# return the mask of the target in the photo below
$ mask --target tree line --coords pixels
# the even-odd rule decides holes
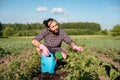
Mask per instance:
[[[6,36],[4,37],[13,36],[35,36],[39,33],[41,29],[45,28],[45,26],[43,24],[39,23],[34,23],[28,24],[30,23],[22,24],[18,23],[10,24],[2,24],[0,21],[0,36]],[[60,27],[66,31],[69,35],[87,35],[102,34],[108,34],[108,30],[101,30],[101,28],[100,24],[91,22],[71,22],[69,23],[59,23]],[[114,34],[112,35],[117,35],[120,33],[115,33],[117,32],[113,29],[112,33]],[[120,25],[116,25],[118,26],[117,29],[118,27],[119,29]]]

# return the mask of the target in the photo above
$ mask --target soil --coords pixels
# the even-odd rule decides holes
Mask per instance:
[[[93,55],[97,55],[98,58],[102,61],[108,63],[112,66],[112,68],[119,72],[120,72],[120,63],[111,58],[110,58],[103,54],[98,54],[95,52],[91,50],[90,49],[90,54]],[[106,66],[108,65],[104,66],[106,71],[107,75],[110,76],[110,66]],[[110,80],[109,77],[107,77],[103,75],[101,76],[99,76],[99,80]],[[119,75],[116,79],[115,77],[115,80],[120,80],[120,76]],[[119,54],[118,55],[119,57]]]
[[[111,58],[106,57],[104,54],[100,54],[98,57],[101,61],[106,62],[112,65],[112,67],[119,71],[120,71],[120,64],[117,62],[116,62]]]
[[[59,66],[56,70],[54,74],[45,73],[41,73],[39,69],[39,71],[38,75],[33,77],[32,80],[64,80],[67,75],[67,72],[64,72],[62,69],[65,67],[63,66]]]
[[[60,70],[58,70],[54,73],[56,74],[43,73],[39,73],[38,76],[34,77],[33,80],[64,80],[65,76],[66,78],[67,73]]]
[[[111,64],[111,66],[115,69],[120,72],[120,63],[111,58],[110,58],[103,54],[96,53],[95,51],[89,50],[91,52],[89,53],[93,55],[97,55],[97,56],[101,61]],[[119,57],[119,54],[118,55]]]
[[[6,64],[9,63],[10,56],[8,55],[4,56],[6,57],[0,58],[0,64],[4,64],[2,63]]]

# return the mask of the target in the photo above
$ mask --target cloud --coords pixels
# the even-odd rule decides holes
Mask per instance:
[[[65,17],[66,16],[67,16],[71,15],[67,12],[64,12]]]
[[[56,14],[62,14],[66,16],[70,15],[65,9],[58,7],[57,8],[53,8],[51,12],[51,13]]]
[[[47,7],[38,7],[36,10],[36,11],[41,12],[47,11]]]
[[[51,12],[49,13],[56,14],[62,14],[66,16],[67,16],[71,15],[64,9],[60,7],[55,7],[57,8],[52,8]],[[44,12],[48,10],[48,8],[46,7],[40,7],[36,8],[36,11],[40,12]]]
[[[115,10],[120,10],[120,7],[109,7],[110,9]]]
[[[52,13],[64,13],[66,11],[62,8],[61,8],[57,7],[59,8],[54,8],[52,9]]]

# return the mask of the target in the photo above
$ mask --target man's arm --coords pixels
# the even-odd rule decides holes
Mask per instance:
[[[75,50],[79,51],[83,51],[83,48],[81,46],[77,46],[75,43],[75,42],[72,41],[71,44],[72,49]]]
[[[49,33],[48,32],[46,28],[45,28],[42,30],[41,31],[36,37],[32,39],[32,43],[35,47],[39,47],[41,43],[38,41],[40,41],[45,37],[43,36],[47,36],[45,35]]]
[[[71,47],[75,46],[76,45],[75,42],[72,41],[71,43]]]
[[[83,51],[83,48],[81,46],[77,46],[74,41],[70,39],[67,33],[63,30],[62,31],[63,36],[62,34],[63,38],[63,40],[72,47],[73,50],[82,51]]]
[[[40,44],[40,42],[38,40],[34,39],[33,38],[32,43],[34,46],[39,48]]]
[[[38,40],[34,39],[33,38],[32,43],[38,50],[43,51],[44,55],[47,56],[49,55],[49,51],[45,45],[40,43]]]

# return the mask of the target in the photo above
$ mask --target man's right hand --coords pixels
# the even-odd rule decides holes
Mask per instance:
[[[41,52],[43,52],[45,56],[49,56],[49,51],[45,45],[44,44],[40,44],[39,48],[41,48],[39,49],[43,51]]]

